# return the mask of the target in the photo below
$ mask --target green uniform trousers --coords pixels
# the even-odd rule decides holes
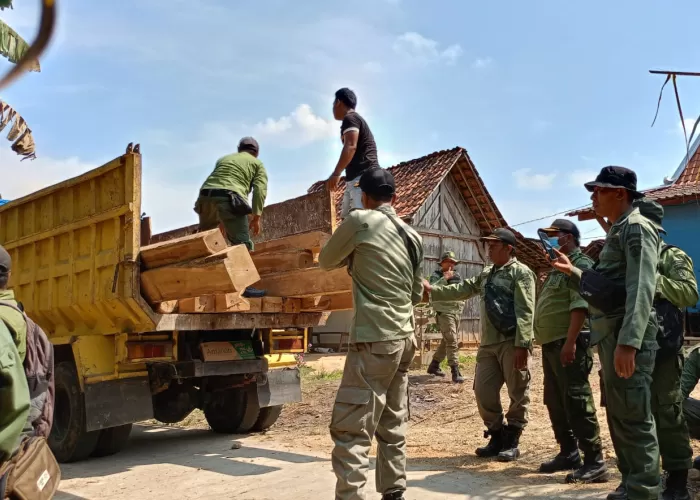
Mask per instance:
[[[480,347],[477,353],[477,363],[474,381],[474,388],[477,405],[480,415],[486,426],[490,430],[500,430],[506,423],[511,426],[523,429],[528,422],[529,388],[531,376],[529,366],[524,370],[516,370],[513,366],[515,347],[512,340]],[[510,399],[510,406],[504,418],[500,395],[501,388],[505,382]]]
[[[683,409],[684,417],[686,421],[690,436],[695,439],[700,439],[700,400],[692,398],[688,398],[683,401]]]
[[[657,429],[657,434],[662,462],[662,468],[667,471],[689,470],[692,466],[693,454],[690,446],[688,428],[683,413],[683,405],[680,381],[683,368],[683,354],[664,353],[657,351],[651,389],[651,405]]]
[[[447,357],[449,366],[457,366],[459,362],[459,358],[458,353],[459,349],[458,344],[458,329],[461,319],[461,313],[448,313],[436,312],[436,322],[441,332],[443,337],[438,348],[433,357],[433,360],[439,363]]]
[[[659,450],[655,423],[651,407],[651,386],[656,352],[652,350],[642,349],[637,352],[635,363],[635,371],[630,378],[624,379],[617,376],[614,365],[614,355],[617,344],[616,334],[609,334],[598,344],[604,379],[608,425],[618,461],[618,466],[630,500],[656,500],[660,489]]]
[[[218,227],[221,222],[225,230],[228,243],[232,245],[245,244],[250,251],[254,251],[254,245],[250,237],[248,216],[242,215],[237,215],[232,213],[232,204],[230,199],[226,197],[210,197],[200,196],[195,204],[194,210],[199,216],[199,224],[200,230],[210,230]]]
[[[602,449],[600,434],[589,376],[593,365],[593,353],[578,341],[574,362],[563,367],[560,359],[561,351],[566,341],[562,339],[542,345],[542,350],[544,377],[544,402],[548,410],[556,440],[564,451],[572,451],[579,447],[587,458],[598,454]]]
[[[408,370],[415,353],[415,340],[413,336],[400,340],[351,344],[333,409],[330,427],[330,432],[334,445],[332,453],[332,466],[337,478],[335,500],[362,500],[369,467],[369,454],[373,436],[377,438],[376,487],[378,492],[384,494],[406,489],[406,443],[405,436],[409,414],[408,401]]]

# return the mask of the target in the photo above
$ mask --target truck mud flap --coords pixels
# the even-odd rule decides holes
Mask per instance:
[[[85,395],[86,427],[87,431],[91,431],[123,425],[153,418],[153,407],[150,387],[148,378],[115,380],[85,385]]]
[[[270,370],[266,375],[264,383],[258,384],[257,389],[259,405],[261,407],[277,406],[293,402],[298,402],[302,400],[300,371],[297,369],[279,369],[275,370]]]

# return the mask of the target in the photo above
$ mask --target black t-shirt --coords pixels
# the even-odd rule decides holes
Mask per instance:
[[[369,169],[375,167],[379,167],[377,155],[377,149],[374,137],[367,123],[358,113],[353,111],[347,114],[343,120],[341,126],[341,140],[346,132],[350,130],[354,130],[358,131],[358,135],[357,148],[352,159],[346,168],[346,180],[353,180]]]

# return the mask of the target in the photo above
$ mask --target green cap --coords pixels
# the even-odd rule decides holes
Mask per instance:
[[[456,263],[458,262],[458,261],[454,252],[450,251],[447,251],[442,254],[441,261],[442,262],[446,260],[450,260]]]

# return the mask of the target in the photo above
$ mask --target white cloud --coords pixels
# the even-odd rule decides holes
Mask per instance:
[[[477,58],[472,64],[472,68],[477,69],[483,69],[488,67],[492,65],[494,61],[491,57],[486,57],[482,58]]]
[[[4,175],[0,185],[0,193],[3,199],[17,199],[33,192],[83,173],[99,165],[83,161],[77,157],[58,159],[40,156],[40,149],[37,159],[21,161],[20,157],[10,150],[10,142],[0,144],[0,160],[4,172],[23,173],[14,175]]]
[[[401,0],[384,0],[388,3],[392,5],[399,5],[401,2]]]
[[[685,125],[687,135],[689,139],[694,125],[697,118],[687,118],[682,121]],[[678,130],[683,137],[683,125],[679,120],[678,125]],[[695,131],[695,135],[693,137],[693,141],[700,133],[700,123]]]
[[[516,181],[517,186],[523,189],[542,190],[551,188],[554,180],[557,174],[556,173],[548,174],[541,174],[535,173],[531,174],[531,169],[527,168],[523,168],[516,171],[512,174]]]
[[[302,104],[289,114],[278,119],[270,118],[253,126],[254,135],[264,138],[273,138],[291,146],[301,146],[339,134],[339,125],[332,121],[324,119],[316,115],[308,104]]]
[[[397,38],[393,46],[395,51],[405,57],[415,62],[422,64],[441,62],[448,64],[454,64],[458,58],[462,55],[462,47],[458,44],[454,44],[442,49],[437,41],[425,37],[415,32],[407,32]]]
[[[586,182],[590,182],[597,176],[598,172],[591,170],[575,170],[569,174],[569,185],[573,187],[582,187]]]

